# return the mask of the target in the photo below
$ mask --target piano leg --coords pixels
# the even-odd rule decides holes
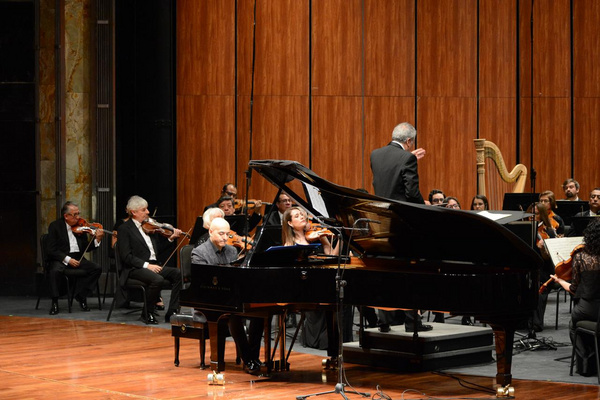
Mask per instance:
[[[226,319],[220,319],[216,321],[208,321],[211,353],[210,360],[210,369],[217,372],[223,372],[225,369],[225,363],[224,358],[227,329]]]
[[[512,381],[511,367],[512,363],[512,356],[514,340],[515,326],[506,324],[498,325],[490,321],[489,324],[492,328],[494,332],[497,362],[497,370],[496,381],[498,385],[503,386],[511,385]]]

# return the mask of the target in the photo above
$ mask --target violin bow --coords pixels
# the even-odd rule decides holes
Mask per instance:
[[[183,242],[183,240],[181,240],[165,262],[164,261],[163,266],[167,264],[176,252],[180,247]],[[189,235],[193,228],[193,225],[186,233],[185,231],[183,238],[188,238],[189,241],[190,237]]]

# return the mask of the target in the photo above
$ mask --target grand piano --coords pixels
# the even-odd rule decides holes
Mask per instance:
[[[338,278],[342,275],[344,283],[343,300],[344,304],[443,311],[459,315],[470,315],[490,325],[494,331],[497,360],[497,384],[504,386],[511,384],[511,366],[514,335],[518,326],[530,317],[537,304],[539,273],[542,261],[538,254],[523,241],[499,223],[473,212],[414,204],[378,197],[329,182],[297,162],[280,160],[252,160],[249,166],[289,196],[318,221],[337,234],[342,243],[342,253],[353,256],[329,259],[300,252],[294,248],[269,250],[265,242],[273,239],[268,226],[257,232],[257,245],[235,266],[193,265],[186,287],[181,293],[181,305],[193,307],[206,315],[210,326],[212,368],[223,371],[224,336],[218,327],[223,318],[232,313],[264,316],[291,305],[296,309],[311,308],[318,304],[335,304],[338,299]]]

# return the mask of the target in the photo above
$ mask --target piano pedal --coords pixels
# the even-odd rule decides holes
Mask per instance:
[[[496,397],[499,398],[514,398],[515,394],[515,388],[509,385],[505,385],[507,386],[501,386],[497,387],[496,392]]]
[[[221,386],[225,384],[224,374],[213,371],[213,373],[209,373],[207,376],[207,380],[210,386],[211,385],[219,385]]]
[[[322,368],[325,369],[337,370],[339,365],[338,364],[338,359],[337,357],[333,357],[331,358],[322,360]]]

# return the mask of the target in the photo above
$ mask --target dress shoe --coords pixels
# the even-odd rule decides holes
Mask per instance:
[[[379,332],[385,333],[390,332],[390,325],[388,324],[381,324],[378,328]]]
[[[261,366],[259,361],[255,360],[251,360],[250,362],[244,364],[244,371],[249,374],[254,375],[259,375]]]
[[[463,316],[461,322],[462,325],[469,326],[473,326],[474,324],[469,316]]]
[[[152,313],[150,313],[146,316],[142,315],[141,319],[145,324],[150,325],[157,325],[158,323],[158,322]]]
[[[86,299],[78,296],[76,296],[75,299],[79,304],[82,311],[90,311],[92,310],[88,307]]]
[[[59,313],[59,310],[58,303],[53,302],[51,306],[51,308],[49,314],[51,315],[55,315]]]
[[[418,324],[417,327],[417,331],[421,332],[422,331],[430,331],[434,328],[430,325],[422,324]],[[405,324],[405,328],[406,332],[414,332],[414,324]]]

